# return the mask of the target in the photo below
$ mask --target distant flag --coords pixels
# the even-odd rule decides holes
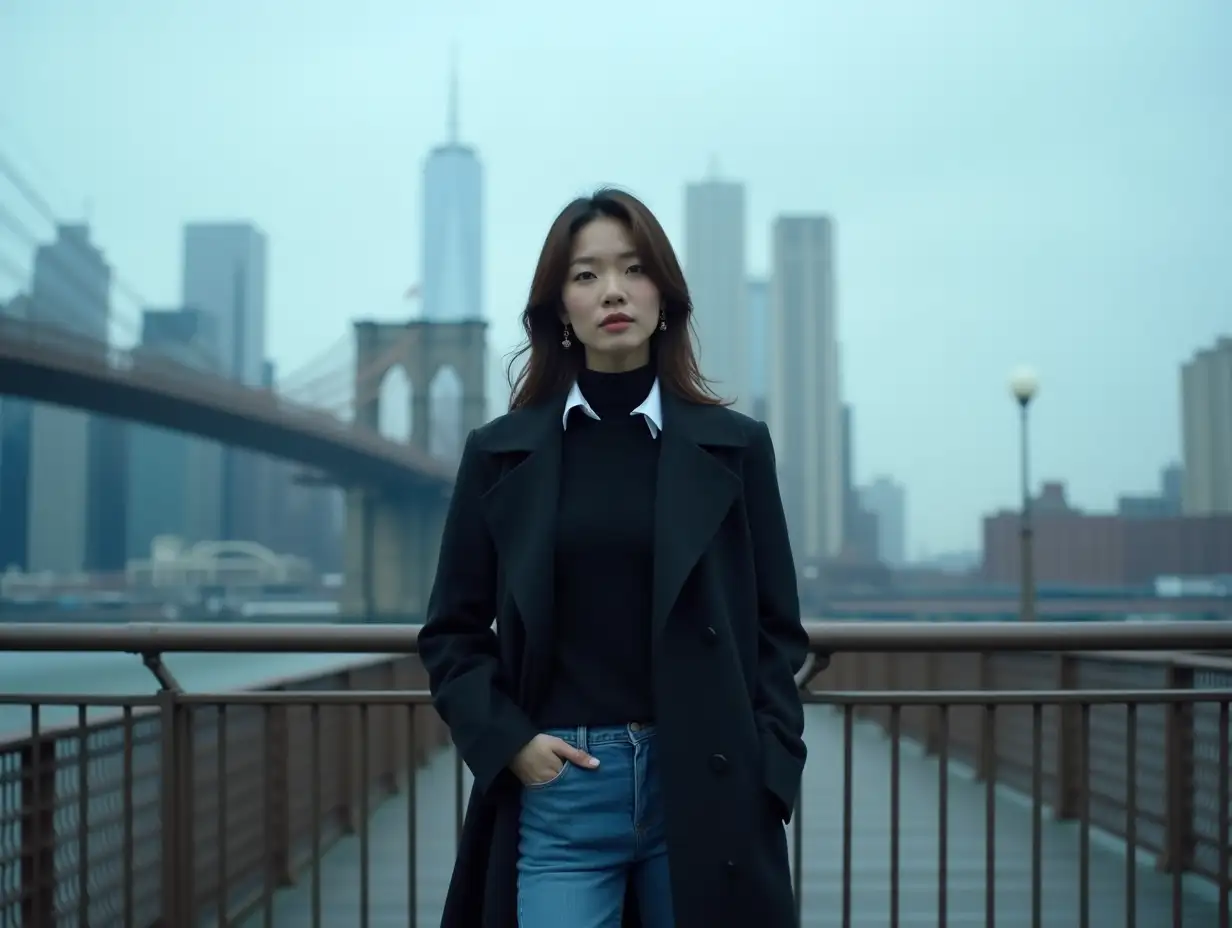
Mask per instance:
[[[403,300],[409,300],[418,299],[420,295],[420,285],[417,283],[410,286],[405,292],[403,296]]]

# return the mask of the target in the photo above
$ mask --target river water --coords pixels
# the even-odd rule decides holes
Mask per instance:
[[[42,695],[55,694],[78,694],[96,696],[153,695],[160,686],[138,655],[86,652],[32,653],[0,652],[0,694]],[[272,653],[266,654],[187,654],[164,655],[163,661],[184,690],[191,692],[216,692],[252,688],[290,677],[317,675],[348,664],[379,659],[381,655]],[[28,706],[0,705],[0,742],[29,732],[31,712]],[[72,706],[47,706],[40,709],[40,727],[76,723],[78,710]],[[116,713],[116,709],[89,709],[89,719]]]

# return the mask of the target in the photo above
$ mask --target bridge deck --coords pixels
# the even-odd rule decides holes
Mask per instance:
[[[841,717],[825,706],[808,706],[809,751],[803,819],[804,928],[838,928],[842,923],[842,775],[843,738]],[[853,746],[852,928],[886,928],[890,923],[890,744],[878,727],[856,723]],[[938,764],[904,741],[901,765],[900,897],[899,924],[906,928],[938,925]],[[960,768],[950,769],[946,924],[954,928],[983,928],[985,921],[985,787]],[[454,848],[454,763],[451,754],[442,754],[417,775],[417,925],[438,926]],[[388,800],[371,818],[369,928],[406,928],[408,923],[407,798],[405,792]],[[999,791],[996,812],[996,924],[1001,928],[1030,926],[1031,813],[1028,802]],[[1042,925],[1063,928],[1079,925],[1079,833],[1076,824],[1052,822],[1044,812]],[[321,862],[321,924],[330,928],[359,926],[360,858],[358,838],[350,837],[336,844]],[[1093,834],[1090,857],[1091,928],[1124,928],[1125,919],[1125,857],[1120,847]],[[1137,923],[1145,927],[1171,924],[1171,881],[1144,859],[1137,874]],[[311,925],[311,881],[306,874],[301,883],[278,894],[274,906],[275,925],[300,927]],[[1187,882],[1183,928],[1209,928],[1217,923],[1214,894],[1202,886]],[[260,912],[245,924],[256,927],[264,923]]]

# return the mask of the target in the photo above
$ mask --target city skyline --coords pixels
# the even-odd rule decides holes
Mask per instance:
[[[251,227],[243,223],[207,224],[188,222],[185,226],[185,289],[187,298],[191,276],[188,269],[192,259],[192,249],[188,244],[195,232],[199,237],[201,232],[211,229],[223,232],[236,231],[248,234]],[[49,306],[54,313],[57,303],[68,305],[53,292],[58,285],[54,275],[49,276],[45,270],[42,284],[37,283],[37,277],[32,277],[32,291],[39,299],[30,305],[45,307],[42,311],[46,313]],[[109,311],[91,321],[88,316],[79,312],[67,313],[60,322],[72,328],[89,327],[91,336],[98,337],[105,329]],[[218,355],[223,341],[214,330],[209,336],[202,336],[196,340],[200,343],[193,346],[194,356],[181,359],[190,364],[200,364],[202,357]],[[71,246],[74,242],[89,243],[89,229],[85,225],[68,223],[59,228],[59,238],[62,243],[66,242]],[[1183,386],[1187,381],[1187,373],[1200,359],[1221,356],[1219,352],[1226,353],[1228,340],[1224,337],[1216,345],[1214,349],[1200,349],[1195,354],[1195,358],[1183,366],[1181,381]],[[880,476],[870,484],[859,488],[866,509],[873,511],[877,517],[884,519],[886,514],[877,510],[884,508],[868,502],[871,498],[870,493],[876,494],[887,482],[887,478]],[[755,278],[745,280],[745,289],[746,293],[760,287],[767,287],[774,282],[776,276],[772,273],[765,281]],[[47,250],[51,246],[41,245],[36,254],[35,270],[36,274],[41,261],[45,264],[48,260],[46,256],[54,253]],[[272,364],[264,361],[260,369],[268,387],[272,384]],[[187,310],[165,311],[155,311],[147,310],[143,315],[147,322],[152,315],[167,314],[184,314]],[[78,280],[78,274],[72,277],[75,282],[72,292],[73,298],[72,302],[79,301],[82,289]],[[747,340],[746,351],[755,351],[756,339],[751,329],[745,328],[751,337]],[[245,352],[242,346],[236,345],[232,352],[235,356],[234,365]],[[107,296],[106,286],[93,297],[97,302],[100,298],[105,305]],[[901,526],[903,517],[900,504],[900,508],[895,520],[899,526],[897,532],[900,537],[903,532]],[[131,557],[136,555],[131,535],[125,548]],[[102,260],[101,253],[91,244],[87,246],[88,252],[97,256],[97,260]],[[899,555],[886,562],[905,563],[899,548]],[[723,184],[741,191],[742,197],[742,189],[738,183],[728,181]],[[70,410],[69,413],[84,421],[90,417]],[[693,192],[698,185],[694,184],[685,184],[686,191]],[[265,246],[263,238],[258,251],[263,255]],[[1192,403],[1183,403],[1184,410],[1188,413]],[[887,553],[884,542],[880,547],[883,557]],[[1125,504],[1124,500],[1131,497],[1123,497],[1119,505],[1123,511]],[[82,544],[90,544],[88,531]],[[774,334],[767,332],[770,341],[775,342]],[[842,441],[848,441],[849,435],[844,431]],[[900,485],[893,484],[900,494],[903,489]],[[794,217],[787,217],[778,221],[793,221]],[[218,363],[221,368],[227,365],[221,359]],[[225,537],[228,532],[220,532],[217,537]],[[236,322],[242,322],[242,315],[236,317]],[[768,323],[775,316],[771,313],[771,319],[762,320]],[[749,357],[750,369],[755,366]],[[751,319],[746,319],[746,323],[751,325]],[[1046,481],[1041,481],[1041,485],[1046,485]],[[222,275],[226,278],[231,279],[229,275]],[[242,299],[238,305],[244,305]],[[89,516],[82,516],[88,521]],[[43,287],[40,295],[39,287]],[[65,244],[58,246],[63,249]],[[827,224],[829,219],[823,219]],[[143,335],[142,343],[146,341]],[[990,514],[984,514],[985,519]],[[1183,473],[1178,467],[1178,472]]]
[[[201,542],[284,543],[325,569],[341,539],[338,525],[323,534],[336,492],[298,487],[294,465],[160,420],[158,424],[91,406],[89,401],[65,402],[36,394],[32,400],[20,390],[0,400],[0,568],[65,578],[98,573],[123,575],[171,537],[188,547]],[[138,342],[126,356],[109,354],[105,370],[127,372],[174,362],[191,381],[201,375],[252,390],[273,390],[276,365],[264,358],[265,238],[250,223],[187,223],[183,226],[182,276],[185,305],[170,309],[149,307],[142,311]],[[125,285],[85,223],[58,223],[50,243],[29,238],[34,263],[24,293],[0,305],[0,316],[37,327],[29,332],[14,328],[19,339],[58,333],[75,357],[84,345],[108,348],[114,323],[133,324],[112,312],[112,294]],[[38,202],[38,194],[6,163],[4,172],[26,198]],[[319,531],[315,538],[302,532],[310,524]]]
[[[32,292],[38,298],[30,305],[42,307],[45,314],[50,306],[52,312],[56,312],[56,305],[79,302],[83,290],[77,273],[72,278],[72,299],[67,303],[55,291],[57,285],[55,275],[50,275],[44,270],[42,285],[38,283],[37,274],[40,263],[46,264],[48,256],[55,253],[47,250],[53,246],[45,244],[40,246],[36,252],[35,270],[36,276],[31,278]],[[247,223],[202,224],[191,221],[185,224],[185,293],[186,299],[190,288],[189,282],[191,278],[188,268],[192,261],[192,249],[188,244],[195,234],[199,237],[202,232],[212,230],[216,232],[229,233],[239,232],[246,235],[261,235]],[[100,252],[89,242],[89,229],[85,225],[68,223],[60,227],[58,233],[61,250],[67,245],[75,248],[81,246],[74,243],[85,243],[88,253],[96,257],[91,260],[103,261],[102,267],[106,270],[105,277],[111,273]],[[106,323],[110,312],[108,306],[103,315],[91,318],[87,315],[77,311],[62,313],[65,317],[58,322],[72,328],[88,328],[92,337],[100,337],[107,327]],[[181,359],[190,364],[200,364],[202,357],[218,355],[223,341],[214,330],[211,335],[199,337],[200,344],[193,346],[193,356]],[[1188,373],[1198,361],[1204,358],[1220,357],[1227,352],[1228,338],[1219,339],[1214,349],[1199,349],[1192,360],[1183,366],[1181,382],[1184,387]],[[879,487],[887,482],[887,478],[880,476],[871,483],[859,488],[867,509],[876,510],[882,507],[867,504],[870,492],[875,493]],[[746,293],[760,287],[767,287],[774,282],[776,276],[772,273],[766,280],[751,278],[746,279],[744,289]],[[265,386],[273,385],[272,364],[267,361],[262,363],[261,370]],[[248,353],[241,345],[236,345],[231,352],[234,356],[231,364],[238,364],[241,357]],[[168,314],[184,314],[187,310],[161,311],[148,310],[142,315],[147,321],[151,315]],[[107,304],[107,288],[103,287],[92,299]],[[724,181],[725,186],[737,189],[743,197],[742,188],[738,182]],[[755,351],[756,338],[750,337],[745,346],[747,351]],[[899,526],[897,533],[903,535],[901,505],[900,510],[895,520]],[[768,331],[767,335],[772,343],[781,344],[782,332],[776,337]],[[801,222],[800,217],[780,217],[779,222]],[[258,253],[264,255],[265,246],[264,239],[258,238],[259,244]],[[686,183],[684,189],[689,192],[694,191],[699,185]],[[828,230],[830,220],[826,217],[819,217],[818,221],[825,223]],[[901,555],[890,560],[896,563],[906,563]],[[1118,504],[1123,511],[1125,504],[1124,500],[1133,497],[1122,497]],[[134,555],[130,538],[127,547],[130,557]],[[226,279],[241,279],[243,274],[236,278],[231,275],[220,275]],[[1184,410],[1188,412],[1193,403],[1183,403]],[[241,299],[234,305],[241,309],[245,300]],[[242,313],[234,318],[236,322],[242,323]],[[97,543],[89,540],[89,532],[83,544]],[[226,366],[226,362],[221,359],[218,363],[221,368]],[[845,431],[841,441],[847,441],[849,436]],[[84,421],[89,417],[83,414],[77,417]],[[884,518],[883,512],[874,512],[878,517]],[[831,554],[838,552],[837,546],[833,546]],[[225,537],[228,532],[220,532],[218,537]],[[770,313],[771,318],[763,321],[770,322],[776,314]],[[903,488],[895,483],[897,490],[901,493]],[[1039,484],[1047,487],[1047,481],[1043,480]],[[754,334],[750,329],[746,329],[750,336]],[[882,555],[887,551],[882,544]],[[749,358],[750,370],[754,366]],[[839,396],[842,391],[836,391],[834,395]],[[751,324],[751,319],[746,319],[746,324]],[[223,251],[235,251],[225,247]],[[1178,473],[1185,473],[1177,467]],[[1217,508],[1210,511],[1223,511]],[[88,285],[84,292],[90,291]],[[253,482],[259,486],[261,481]],[[69,414],[76,414],[71,409]],[[989,517],[987,512],[983,518]],[[88,521],[89,515],[84,517]],[[836,350],[838,345],[835,339]],[[1148,500],[1152,497],[1143,497]],[[237,298],[233,292],[232,297]],[[840,366],[835,364],[836,369]]]
[[[1085,506],[1111,510],[1120,493],[1149,490],[1159,467],[1180,455],[1177,365],[1218,336],[1232,298],[1217,247],[1232,220],[1214,207],[1227,183],[1220,158],[1232,131],[1226,108],[1212,95],[1226,69],[1230,11],[1202,4],[1169,11],[1099,4],[1052,4],[1022,23],[977,3],[953,2],[950,31],[908,4],[885,21],[854,8],[777,7],[723,40],[724,65],[708,51],[719,33],[678,6],[663,9],[662,28],[685,35],[665,60],[653,35],[621,24],[615,31],[630,53],[658,63],[630,74],[623,92],[655,103],[594,130],[598,117],[582,83],[561,83],[553,64],[575,40],[558,24],[495,10],[482,30],[472,13],[411,12],[379,0],[338,34],[338,23],[269,15],[237,37],[219,12],[112,4],[102,32],[27,6],[11,13],[0,65],[7,82],[28,90],[0,109],[4,138],[59,214],[72,218],[89,195],[92,225],[120,272],[153,306],[177,303],[174,231],[185,217],[253,216],[271,237],[270,356],[291,372],[337,339],[350,316],[406,318],[404,294],[418,249],[416,162],[441,138],[442,84],[452,37],[466,34],[466,139],[483,151],[488,183],[484,310],[492,326],[490,395],[499,403],[499,357],[513,345],[529,274],[551,215],[574,194],[611,180],[641,195],[683,244],[680,186],[713,151],[748,190],[748,274],[767,273],[772,216],[787,211],[827,211],[840,219],[845,398],[857,407],[857,483],[888,470],[911,487],[915,550],[975,549],[980,515],[1017,498],[1016,425],[1004,378],[1015,363],[1034,362],[1043,379],[1033,418],[1036,474],[1064,476]],[[138,42],[161,80],[133,82],[126,68]],[[70,90],[49,63],[78,60],[93,79]],[[988,131],[989,99],[1014,111],[1008,128]],[[500,49],[518,41],[526,66],[510,74]],[[221,54],[237,63],[206,82]],[[888,56],[903,65],[888,75],[879,64]]]

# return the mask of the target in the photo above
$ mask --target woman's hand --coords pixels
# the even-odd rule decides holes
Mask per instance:
[[[521,749],[510,764],[510,769],[524,785],[531,786],[546,783],[557,776],[566,762],[591,770],[599,766],[598,759],[554,736],[539,733]]]

